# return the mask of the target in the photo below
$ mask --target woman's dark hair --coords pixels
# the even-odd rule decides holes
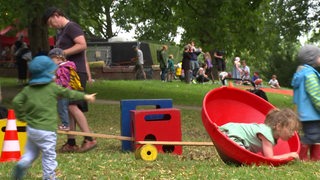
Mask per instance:
[[[43,19],[43,23],[46,24],[47,24],[48,19],[56,13],[56,14],[61,16],[65,16],[63,12],[63,10],[62,12],[59,8],[55,7],[49,7],[45,12],[42,19]]]
[[[22,46],[22,41],[19,40],[15,42],[15,46],[17,50],[18,49]]]

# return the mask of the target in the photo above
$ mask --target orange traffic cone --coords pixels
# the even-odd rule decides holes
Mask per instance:
[[[233,84],[234,83],[230,80],[228,83],[229,87],[234,87]]]
[[[20,147],[18,138],[18,134],[17,130],[15,114],[14,115],[14,110],[10,109],[8,111],[8,115],[5,133],[4,139],[2,152],[0,160],[0,162],[15,161],[19,160],[21,156]]]

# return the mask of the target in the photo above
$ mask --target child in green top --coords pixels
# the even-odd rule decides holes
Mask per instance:
[[[31,165],[34,160],[42,153],[43,175],[43,179],[56,179],[55,170],[57,166],[56,155],[56,143],[57,137],[56,133],[58,116],[57,109],[57,101],[58,97],[62,97],[77,100],[85,100],[91,102],[95,101],[95,94],[86,95],[82,92],[76,91],[61,87],[54,82],[55,73],[57,66],[48,56],[36,56],[29,64],[29,71],[31,74],[31,78],[28,85],[18,94],[17,94],[13,100],[13,105],[17,119],[27,122],[27,141],[24,154],[21,159],[14,168],[13,173],[13,179],[22,179],[26,171]]]
[[[168,59],[167,68],[167,74],[168,72],[167,77],[167,82],[172,82],[172,81],[174,78],[174,73],[175,69],[174,64],[173,56],[174,55],[170,54]]]
[[[282,110],[276,109],[270,111],[267,115],[264,124],[250,123],[228,123],[221,126],[220,129],[223,132],[232,140],[238,144],[242,147],[250,151],[255,153],[260,152],[266,157],[275,159],[279,159],[291,157],[299,159],[298,153],[294,152],[289,153],[275,156],[273,150],[273,146],[277,143],[277,139],[281,138],[282,140],[286,141],[291,138],[294,134],[300,127],[300,122],[296,114],[291,109],[287,108]]]

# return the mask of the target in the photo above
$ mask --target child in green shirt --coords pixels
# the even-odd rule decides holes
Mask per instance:
[[[292,157],[296,159],[300,159],[298,153],[294,152],[289,153],[275,156],[273,152],[273,146],[277,144],[277,139],[281,138],[282,140],[286,141],[291,138],[294,134],[300,127],[300,122],[296,114],[291,109],[288,108],[280,110],[278,109],[271,110],[267,115],[264,124],[250,123],[228,123],[223,125],[218,128],[223,132],[232,140],[238,144],[242,147],[252,152],[256,153],[261,152],[265,157],[270,158],[278,159]]]
[[[57,101],[58,97],[62,97],[77,100],[85,100],[91,102],[95,101],[95,94],[88,95],[81,92],[68,89],[57,85],[54,81],[57,65],[47,56],[36,56],[29,64],[29,72],[32,74],[28,86],[24,87],[22,91],[18,94],[17,94],[13,100],[13,105],[17,119],[27,122],[27,141],[25,149],[25,153],[13,169],[13,179],[22,179],[26,171],[32,164],[37,157],[42,154],[43,179],[56,179],[55,170],[58,164],[56,160],[56,146],[57,136],[56,132],[58,115],[57,110]]]
[[[172,81],[174,78],[174,74],[175,70],[173,56],[174,55],[170,54],[168,59],[167,68],[167,82],[172,82]]]

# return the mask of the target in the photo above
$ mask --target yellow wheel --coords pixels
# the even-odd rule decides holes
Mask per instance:
[[[139,154],[141,159],[145,161],[152,161],[156,160],[158,152],[156,147],[155,146],[150,144],[148,144],[141,146],[139,149]]]

